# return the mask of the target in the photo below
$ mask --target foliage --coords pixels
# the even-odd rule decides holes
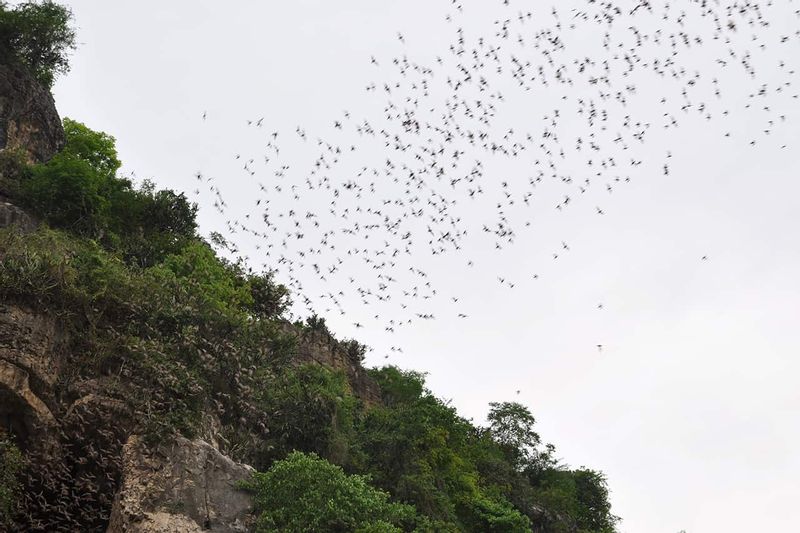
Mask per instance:
[[[362,449],[367,450],[367,471],[373,475],[378,486],[390,491],[398,499],[414,504],[419,511],[428,516],[470,531],[526,531],[530,529],[529,520],[507,502],[501,493],[481,484],[481,476],[474,459],[483,443],[495,446],[494,441],[482,441],[476,438],[475,429],[469,422],[459,417],[453,408],[430,394],[424,387],[423,375],[415,372],[403,372],[391,366],[370,372],[381,387],[385,405],[366,412],[359,430]]]
[[[145,181],[139,189],[134,188],[130,180],[116,176],[120,163],[116,150],[114,138],[102,132],[96,132],[78,122],[65,118],[64,123],[66,142],[64,148],[46,163],[32,166],[20,179],[16,195],[23,205],[28,207],[54,227],[63,228],[79,235],[97,240],[109,249],[119,251],[127,262],[141,266],[152,266],[168,255],[177,253],[191,240],[195,238],[197,207],[187,201],[185,195],[166,190],[156,191],[152,183]]]
[[[64,117],[63,124],[66,142],[59,155],[65,158],[84,161],[90,168],[104,180],[110,180],[115,176],[121,165],[116,149],[115,138],[103,132],[96,132],[81,123]]]
[[[262,450],[257,459],[257,467],[262,468],[293,451],[314,452],[340,463],[346,461],[348,454],[348,442],[351,437],[353,418],[357,403],[349,388],[346,378],[342,372],[332,372],[318,365],[306,365],[284,368],[276,372],[264,372],[255,393],[259,407],[268,421],[270,432],[263,442]]]
[[[424,382],[425,375],[421,373],[412,371],[404,371],[392,366],[388,366],[371,372],[372,377],[376,379],[380,387],[383,402],[386,406],[391,408],[401,405],[407,405],[412,403],[421,397],[425,391]]]
[[[14,194],[50,225],[23,235],[12,228],[0,229],[0,301],[14,301],[58,316],[69,333],[67,379],[110,380],[115,384],[103,392],[130,405],[136,427],[153,444],[178,432],[191,437],[208,429],[203,420],[214,416],[222,427],[218,434],[224,453],[268,471],[255,477],[254,486],[262,531],[466,531],[495,532],[550,531],[613,532],[617,518],[611,515],[605,478],[598,471],[566,469],[556,463],[553,446],[542,446],[532,413],[523,405],[509,402],[489,404],[488,427],[478,427],[425,388],[425,374],[388,367],[368,371],[382,393],[378,405],[364,405],[354,394],[345,374],[318,366],[293,364],[297,338],[314,334],[356,367],[368,349],[356,340],[335,340],[323,319],[315,315],[292,326],[281,317],[290,304],[288,289],[275,281],[274,272],[255,273],[215,252],[215,246],[231,251],[221,236],[212,235],[210,244],[196,236],[196,208],[174,191],[159,191],[147,181],[138,188],[116,174],[120,165],[112,137],[66,119],[67,146],[47,164],[30,167],[9,158]],[[49,497],[59,498],[72,478],[66,472],[60,485],[39,484]],[[65,397],[73,394],[67,388],[56,393]]]
[[[18,479],[19,474],[23,466],[23,459],[17,448],[0,429],[0,527],[8,526],[11,518],[16,508],[19,495],[20,485]]]
[[[369,485],[369,479],[359,475],[347,475],[342,469],[313,454],[292,452],[283,460],[277,462],[265,473],[257,473],[249,486],[255,493],[255,508],[260,515],[257,524],[257,531],[265,533],[276,532],[304,532],[308,531],[333,532],[361,531],[366,532],[392,532],[409,530],[418,519],[412,506],[389,502],[389,493],[375,489]]]
[[[9,196],[13,196],[18,193],[19,183],[28,170],[27,161],[27,157],[23,149],[7,147],[0,151],[0,195]]]
[[[290,294],[288,288],[282,284],[277,283],[274,278],[275,272],[270,270],[258,275],[252,275],[248,278],[252,301],[252,305],[251,309],[254,315],[264,318],[273,318],[281,316],[290,308],[291,304]]]
[[[0,2],[0,56],[4,60],[16,60],[23,64],[46,87],[52,86],[56,76],[68,72],[69,68],[68,55],[75,47],[75,31],[69,26],[73,15],[68,8],[48,0],[41,2],[24,2],[10,9],[6,2]]]
[[[34,233],[23,235],[8,229],[0,231],[0,298],[46,307],[82,334],[73,336],[72,352],[84,356],[75,360],[82,372],[96,372],[103,368],[124,369],[130,381],[148,391],[146,395],[132,399],[146,416],[150,430],[181,430],[190,435],[199,422],[210,392],[223,395],[226,415],[237,419],[244,414],[255,417],[248,395],[230,394],[254,383],[244,369],[255,364],[266,365],[283,359],[282,354],[291,348],[272,322],[253,320],[238,300],[228,298],[224,290],[236,291],[236,282],[214,278],[225,270],[216,258],[206,257],[211,266],[185,272],[179,269],[184,255],[171,258],[170,264],[175,270],[163,265],[144,269],[132,268],[94,242],[67,236],[60,232],[43,228]],[[210,284],[213,278],[221,285],[209,293],[196,289]]]
[[[541,500],[548,508],[556,509],[572,518],[577,530],[582,533],[613,533],[619,518],[610,513],[610,505],[608,501],[608,491],[606,479],[602,473],[590,469],[566,470],[553,470],[544,471],[538,483],[539,488],[538,495]]]
[[[542,451],[540,437],[534,429],[535,419],[527,407],[516,402],[491,402],[487,420],[489,421],[491,434],[500,446],[509,462],[518,470],[537,471],[555,466],[556,460],[552,457],[556,449],[549,443]]]
[[[364,359],[366,354],[369,349],[367,346],[354,339],[347,339],[338,342],[338,348],[344,351],[350,361],[357,363],[361,363]]]
[[[232,266],[218,258],[212,249],[204,243],[199,241],[193,241],[188,244],[177,254],[173,254],[165,258],[163,262],[155,268],[163,275],[168,277],[173,276],[190,286],[192,290],[198,292],[208,304],[221,310],[230,307],[238,309],[249,308],[252,304],[252,298],[246,280],[236,272]]]

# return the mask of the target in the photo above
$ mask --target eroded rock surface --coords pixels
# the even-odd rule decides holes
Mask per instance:
[[[0,64],[0,149],[22,149],[30,162],[42,162],[47,160],[60,150],[65,141],[63,128],[52,95],[29,73],[18,66],[11,64]]]
[[[20,208],[9,202],[0,195],[0,228],[12,226],[16,226],[19,230],[27,233],[33,231],[36,227],[36,221]]]
[[[367,404],[378,404],[381,400],[380,390],[378,385],[369,375],[359,360],[352,357],[334,343],[329,335],[319,332],[307,332],[297,338],[297,352],[294,360],[299,363],[315,363],[334,371],[339,370],[344,372],[355,395]]]
[[[250,495],[237,487],[238,482],[249,478],[253,471],[251,467],[233,461],[201,439],[189,440],[179,436],[173,443],[161,445],[157,450],[149,450],[140,436],[131,436],[123,450],[122,483],[114,503],[108,533],[160,533],[209,531],[223,533],[247,532],[250,522],[252,501]]]
[[[20,307],[0,304],[0,420],[6,428],[13,428],[19,442],[26,448],[50,454],[56,447],[53,431],[57,424],[53,414],[47,404],[48,394],[57,377],[59,359],[54,354],[54,348],[59,341],[60,334],[55,322]]]

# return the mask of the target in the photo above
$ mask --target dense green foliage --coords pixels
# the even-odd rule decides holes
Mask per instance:
[[[377,485],[390,491],[402,500],[413,503],[420,512],[437,519],[475,531],[525,531],[529,529],[529,520],[510,506],[500,491],[481,483],[481,475],[474,460],[482,445],[494,445],[491,440],[482,441],[476,437],[476,429],[467,421],[459,417],[453,408],[443,403],[425,390],[422,378],[418,373],[404,373],[396,368],[388,367],[372,372],[387,399],[387,406],[374,408],[365,414],[359,428],[362,449],[369,450],[366,461],[367,471],[374,476]]]
[[[24,2],[10,9],[6,2],[0,2],[0,58],[4,61],[18,61],[31,71],[40,82],[47,87],[51,86],[56,76],[65,73],[69,70],[68,53],[75,48],[75,32],[70,26],[72,15],[68,8],[47,0],[42,2]]]
[[[266,413],[271,413],[269,434],[264,440],[256,460],[256,466],[265,467],[274,460],[285,457],[290,451],[316,452],[339,462],[348,457],[349,445],[352,436],[353,418],[358,403],[350,392],[345,376],[341,373],[333,373],[317,365],[304,365],[297,368],[291,368],[264,377],[261,388],[254,392],[260,408]]]
[[[195,207],[173,191],[157,191],[150,183],[137,187],[117,174],[120,165],[112,137],[66,119],[67,145],[48,163],[27,167],[10,157],[3,187],[47,224],[31,234],[0,229],[0,300],[15,301],[57,315],[72,335],[64,387],[83,378],[104,384],[103,394],[123,400],[133,411],[131,431],[143,432],[153,444],[178,432],[190,437],[210,430],[205,419],[215,416],[222,428],[214,430],[226,453],[263,471],[252,482],[261,531],[464,531],[497,532],[551,531],[612,532],[616,519],[610,512],[605,477],[591,470],[570,470],[556,463],[554,447],[542,444],[529,409],[517,403],[492,403],[486,428],[476,426],[426,389],[423,374],[387,367],[369,371],[379,387],[382,401],[368,406],[358,399],[343,371],[333,371],[316,364],[293,364],[298,344],[308,337],[321,339],[355,365],[362,361],[366,348],[355,340],[337,341],[319,316],[291,324],[281,316],[289,305],[287,289],[274,281],[273,272],[252,273],[241,262],[225,259],[214,250],[225,246],[216,236],[210,244],[196,235]],[[73,488],[64,484],[41,484],[49,498],[69,497]]]
[[[389,502],[389,494],[374,488],[369,483],[369,479],[358,475],[348,475],[340,468],[314,454],[307,455],[300,452],[292,452],[284,459],[275,463],[266,473],[255,475],[250,487],[254,490],[256,511],[260,513],[256,531],[263,533],[281,532],[300,533],[308,531],[353,532],[403,531],[412,526],[419,520],[412,506]]]
[[[120,252],[126,261],[141,266],[150,266],[183,249],[186,244],[195,238],[197,205],[190,204],[184,195],[165,190],[156,191],[151,183],[145,182],[137,190],[130,180],[116,176],[120,165],[113,137],[103,133],[93,131],[82,124],[67,118],[64,122],[66,143],[63,149],[45,164],[35,165],[19,176],[11,191],[20,203],[34,211],[53,227],[66,229],[77,235],[97,240],[107,248]]]

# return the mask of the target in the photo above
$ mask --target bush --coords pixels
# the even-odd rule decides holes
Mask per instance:
[[[53,83],[57,75],[68,72],[69,68],[68,54],[75,48],[75,32],[70,26],[72,14],[69,9],[48,0],[43,2],[24,2],[10,10],[5,2],[0,2],[0,55],[4,61],[15,60],[22,64],[44,85],[49,88]]]
[[[537,499],[549,510],[568,518],[572,526],[569,530],[581,533],[614,533],[619,519],[611,513],[606,480],[602,473],[586,469],[571,470],[563,469],[549,469],[541,473],[535,481]],[[567,530],[552,526],[555,531]]]
[[[384,532],[407,531],[414,527],[417,517],[414,508],[408,505],[389,502],[389,494],[369,485],[369,478],[357,475],[347,475],[341,468],[321,459],[317,455],[292,452],[286,459],[277,462],[265,473],[257,473],[248,487],[255,492],[255,507],[259,517],[257,523],[257,531],[262,533],[283,532],[342,532],[357,531],[377,533]]]
[[[46,163],[32,166],[23,171],[18,170],[4,180],[4,188],[53,227],[62,228],[81,236],[97,240],[107,249],[120,252],[127,263],[142,267],[154,266],[169,255],[179,253],[187,243],[196,238],[196,220],[197,206],[190,203],[184,195],[168,190],[156,190],[152,182],[146,181],[136,190],[131,181],[116,175],[120,165],[113,137],[102,132],[96,132],[78,122],[65,118],[64,125],[66,140],[64,148]],[[272,305],[279,308],[282,301],[279,293]],[[8,158],[7,166],[13,166],[15,160]]]
[[[81,235],[94,238],[102,236],[108,228],[110,214],[112,210],[112,198],[130,187],[130,183],[124,180],[116,180],[115,174],[120,165],[113,138],[101,132],[96,132],[79,123],[65,118],[64,125],[66,142],[64,148],[47,163],[31,166],[30,177],[21,184],[21,201],[53,226],[64,228]]]
[[[0,151],[0,194],[9,197],[16,196],[19,192],[19,183],[24,179],[23,176],[28,172],[27,157],[25,151],[20,148],[11,148],[7,147]]]
[[[282,458],[292,451],[315,452],[339,463],[348,461],[348,443],[352,438],[353,417],[357,402],[349,390],[346,378],[342,372],[332,372],[318,365],[307,364],[282,369],[277,373],[268,373],[262,377],[256,395],[259,407],[266,418],[269,434],[263,443],[263,450],[258,459],[258,467],[263,468],[268,466],[276,459]]]
[[[88,162],[67,155],[57,154],[46,164],[33,167],[30,178],[22,186],[23,201],[52,226],[64,228],[84,236],[99,236],[102,228],[106,227],[110,204],[109,199],[104,193],[107,184],[105,178],[97,174]]]

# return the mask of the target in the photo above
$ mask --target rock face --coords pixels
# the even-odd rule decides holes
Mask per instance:
[[[13,225],[17,227],[20,231],[27,232],[33,231],[36,226],[36,222],[26,213],[23,210],[9,202],[0,195],[0,228],[8,227]]]
[[[13,64],[0,64],[0,149],[22,149],[26,154],[29,162],[41,162],[47,160],[60,150],[65,141],[63,128],[51,94],[36,79],[23,69]]]
[[[312,332],[301,335],[298,339],[295,360],[300,363],[315,363],[332,370],[342,370],[346,376],[354,394],[365,403],[372,405],[379,404],[381,400],[380,390],[376,382],[369,376],[359,360],[351,357],[340,347],[335,344],[330,336],[320,332]]]
[[[0,420],[6,428],[13,428],[16,436],[25,448],[42,452],[51,452],[56,443],[51,434],[56,425],[56,421],[46,401],[58,374],[59,358],[56,353],[61,334],[55,322],[20,307],[0,304]]]
[[[181,437],[171,444],[162,446],[154,451],[149,451],[139,436],[131,436],[123,450],[122,485],[114,501],[108,533],[159,533],[212,531],[222,533],[246,532],[250,525],[252,499],[248,494],[237,487],[238,482],[249,478],[253,471],[251,467],[237,463],[223,455],[208,443],[199,439],[191,441]]]

